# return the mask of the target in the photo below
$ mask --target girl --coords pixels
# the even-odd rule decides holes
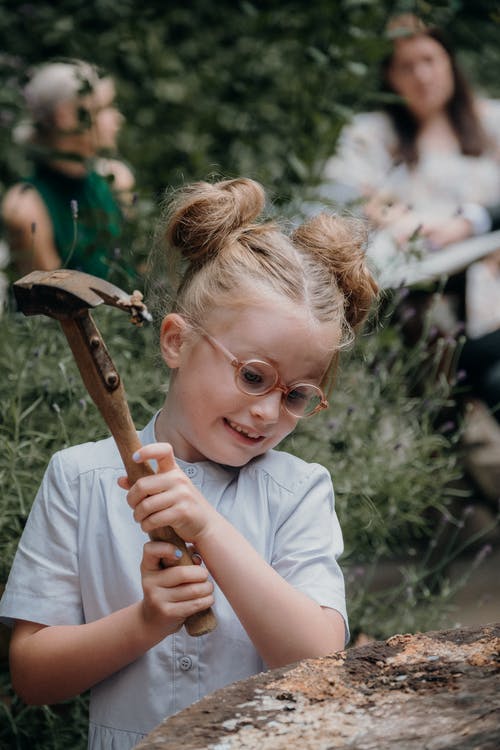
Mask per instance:
[[[11,673],[15,689],[27,703],[53,703],[92,688],[89,745],[94,750],[131,748],[162,719],[221,686],[257,672],[343,648],[348,634],[343,578],[336,559],[343,549],[330,477],[325,469],[274,449],[301,419],[327,408],[328,388],[339,352],[364,320],[377,288],[364,263],[363,235],[357,222],[322,214],[287,236],[276,224],[257,222],[266,198],[261,186],[249,178],[212,183],[197,183],[183,190],[173,204],[165,227],[169,250],[179,250],[186,266],[171,311],[161,319],[160,352],[172,375],[163,408],[140,434],[142,446],[134,460],[155,462],[156,473],[129,485],[112,439],[63,450],[50,463],[19,546],[0,609],[2,616],[15,621],[11,647]],[[167,524],[195,548],[205,565],[177,566],[178,550],[170,543],[146,541],[149,531]],[[219,622],[215,631],[199,638],[189,637],[181,627],[186,617],[213,605]]]

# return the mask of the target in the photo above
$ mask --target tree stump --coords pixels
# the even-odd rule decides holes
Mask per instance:
[[[396,635],[383,642],[374,642],[326,657],[302,661],[290,666],[260,674],[217,691],[163,722],[136,746],[136,750],[165,750],[176,747],[186,750],[290,750],[332,750],[339,747],[360,750],[443,750],[498,750],[500,745],[500,624],[407,635]]]

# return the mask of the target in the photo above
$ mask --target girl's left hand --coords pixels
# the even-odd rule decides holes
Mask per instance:
[[[139,462],[143,461],[156,460],[158,465],[157,474],[139,478],[131,488],[126,477],[119,478],[118,483],[124,489],[128,490],[127,499],[129,506],[134,510],[134,519],[140,524],[143,531],[147,533],[164,526],[171,526],[183,540],[194,544],[205,535],[217,520],[218,514],[212,507],[175,462],[172,447],[167,443],[156,443],[141,447],[133,457]]]

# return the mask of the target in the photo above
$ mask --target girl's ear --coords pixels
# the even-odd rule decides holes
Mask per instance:
[[[184,319],[179,315],[175,313],[170,313],[162,320],[160,335],[160,348],[163,359],[170,369],[175,369],[179,367],[181,355],[181,347],[185,340],[185,334],[187,329],[187,325]]]

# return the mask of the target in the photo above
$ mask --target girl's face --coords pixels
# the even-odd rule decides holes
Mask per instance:
[[[242,466],[255,457],[273,448],[294,429],[298,419],[286,411],[282,405],[282,393],[278,388],[262,396],[247,395],[238,389],[235,382],[235,370],[228,358],[202,335],[194,334],[179,315],[168,315],[163,324],[161,341],[164,360],[173,369],[171,382],[165,406],[157,421],[157,439],[172,443],[176,456],[190,462],[209,460],[225,465]],[[223,307],[213,311],[203,323],[205,331],[217,340],[239,360],[259,359],[271,363],[277,370],[281,382],[287,386],[298,382],[319,385],[339,344],[339,330],[335,325],[306,322],[303,309],[278,302],[269,302],[263,305],[238,309]]]
[[[402,96],[411,112],[420,120],[424,119],[443,110],[453,94],[454,88],[454,80],[451,62],[448,54],[441,44],[431,37],[423,35],[395,40],[393,57],[387,73],[388,83],[396,93]]]

